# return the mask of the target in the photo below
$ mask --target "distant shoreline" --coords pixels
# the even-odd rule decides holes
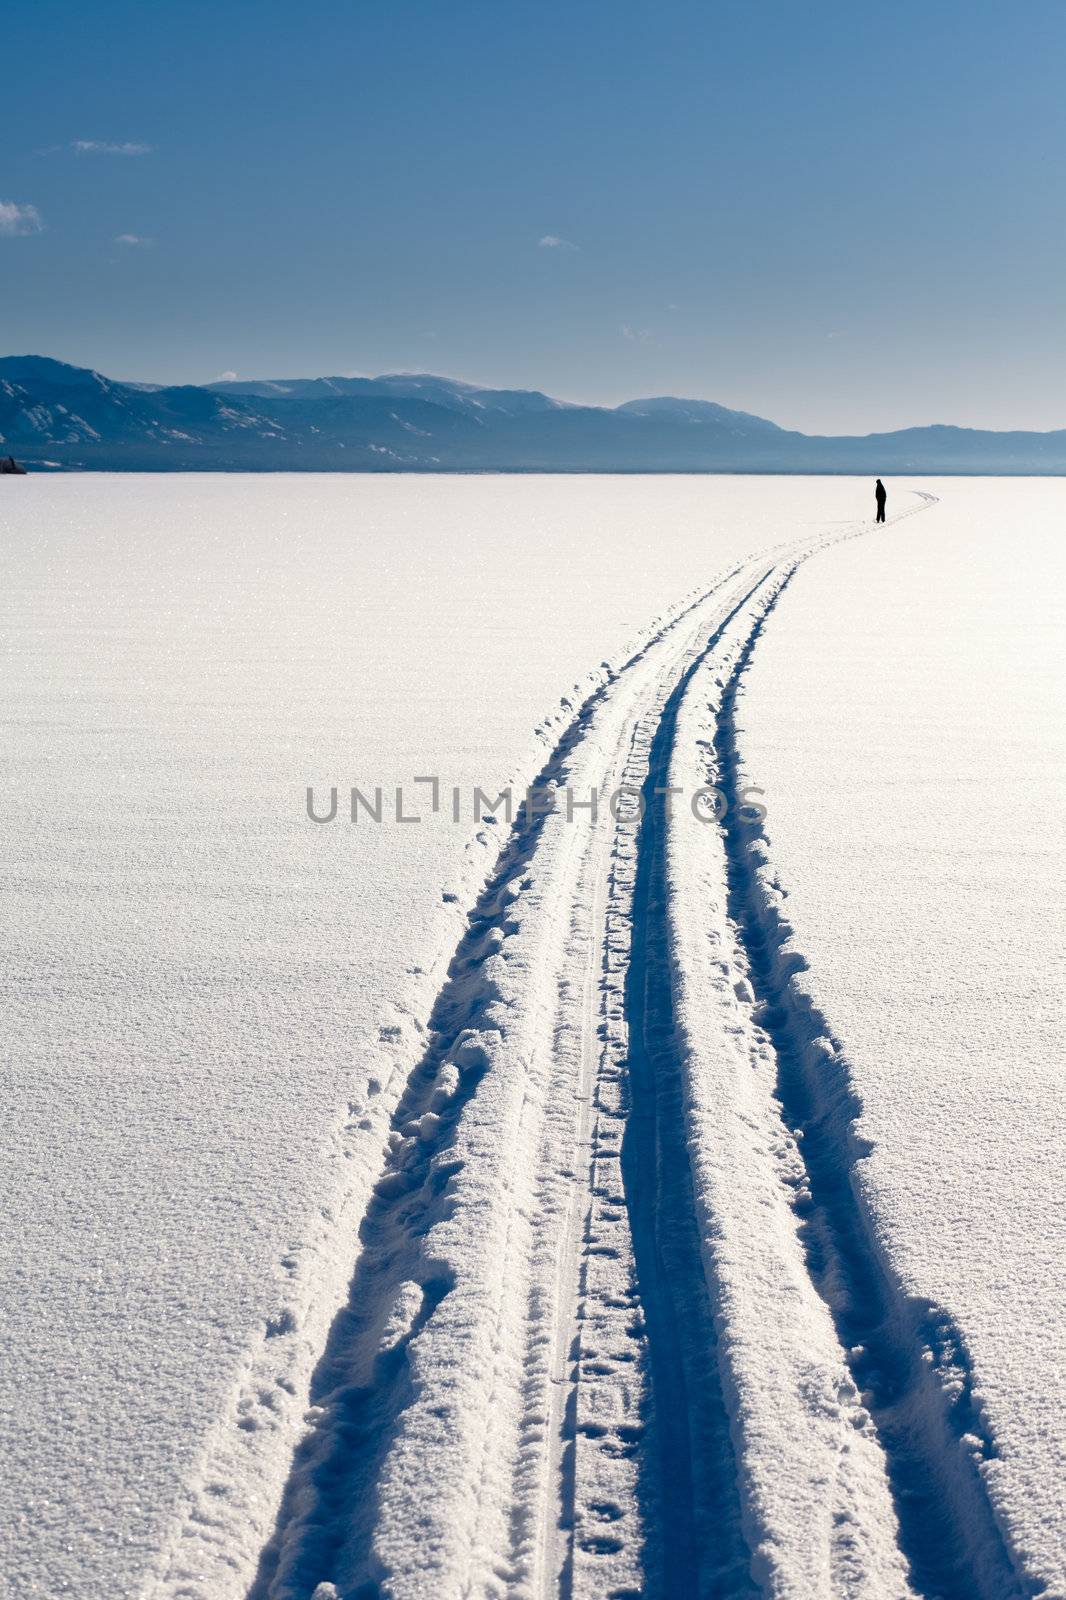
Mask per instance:
[[[0,440],[30,471],[363,473],[382,474],[834,475],[1065,476],[1066,429],[1044,432],[975,430],[939,424],[864,435],[808,435],[709,400],[654,396],[607,408],[570,405],[538,391],[481,388],[433,374],[385,374],[375,378],[252,379],[170,387],[123,383],[46,356],[0,356]]]
[[[661,468],[610,466],[571,467],[459,468],[368,468],[364,466],[351,468],[283,466],[267,467],[236,465],[228,467],[178,466],[47,464],[20,457],[26,472],[5,476],[140,475],[158,477],[191,476],[283,476],[318,477],[524,477],[787,477],[791,478],[834,477],[868,478],[877,474],[887,477],[958,478],[1066,478],[1066,468],[1040,469],[993,466],[986,468],[914,465],[906,464],[889,469],[882,464],[865,467],[679,467]]]

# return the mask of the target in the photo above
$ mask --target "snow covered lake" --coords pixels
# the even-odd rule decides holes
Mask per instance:
[[[1061,991],[1050,962],[1063,933],[1062,488],[1052,481],[890,483],[889,527],[873,532],[867,480],[724,478],[97,477],[14,479],[0,502],[3,749],[4,1351],[0,1374],[0,1566],[7,1593],[321,1600],[358,1595],[1065,1594],[1063,1379]],[[615,807],[474,822],[472,792],[521,791],[540,774],[574,791],[763,787],[766,823],[698,821],[685,793],[669,818]],[[348,819],[350,786],[383,793],[382,821]]]

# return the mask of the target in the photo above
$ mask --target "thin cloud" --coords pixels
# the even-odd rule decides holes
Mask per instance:
[[[37,208],[29,204],[22,204],[10,201],[0,201],[0,235],[9,237],[35,234],[42,231],[43,223]]]
[[[655,342],[654,334],[648,329],[640,329],[624,324],[620,329],[621,336],[627,341],[642,344],[650,344]]]
[[[236,371],[232,370],[227,370],[218,374],[213,382],[230,382],[238,380],[238,375]]]
[[[571,252],[577,252],[580,247],[571,241],[553,234],[547,234],[538,238],[538,248]]]
[[[125,156],[142,156],[151,152],[153,147],[147,143],[137,142],[115,142],[99,140],[74,140],[70,147],[79,154],[99,154]]]
[[[115,236],[115,242],[128,247],[150,247],[153,241],[149,238],[130,233],[125,233]]]

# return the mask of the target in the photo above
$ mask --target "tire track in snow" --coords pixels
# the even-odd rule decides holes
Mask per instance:
[[[328,1179],[319,1204],[281,1259],[271,1314],[251,1333],[229,1393],[179,1499],[171,1528],[139,1591],[143,1600],[241,1600],[272,1537],[296,1446],[305,1432],[309,1385],[350,1282],[360,1223],[381,1170],[381,1148],[394,1124],[396,1106],[425,1049],[430,1013],[447,977],[448,964],[468,919],[458,906],[448,906],[422,935],[424,966],[409,967],[410,987],[386,1009],[379,1041],[365,1041],[365,1080],[332,1131],[327,1154]],[[602,692],[641,669],[642,660],[699,608],[715,584],[694,591],[643,630],[620,663],[603,662],[587,681]],[[537,760],[525,759],[512,783],[521,792],[547,758],[596,696],[578,686],[536,730]],[[499,828],[482,827],[467,843],[458,875],[473,903],[499,857]]]
[[[605,955],[615,904],[611,872],[605,873],[603,839],[586,856],[572,930],[573,974],[560,976],[554,1050],[556,1064],[546,1101],[535,1201],[542,1266],[532,1265],[528,1319],[526,1397],[530,1416],[544,1416],[543,1456],[520,1458],[515,1479],[515,1571],[529,1570],[536,1595],[569,1597],[583,1592],[582,1569],[591,1559],[620,1583],[633,1568],[643,1531],[634,1499],[633,1437],[640,1431],[646,1382],[638,1339],[631,1256],[625,1238],[618,1237],[617,1150],[614,1128],[620,1075],[602,1038],[607,975]],[[590,1388],[597,1450],[597,1496],[578,1493],[590,1476],[587,1454]],[[605,1356],[626,1367],[625,1382],[608,1386],[600,1381]],[[598,1327],[610,1349],[590,1341],[591,1327]],[[557,1240],[551,1236],[554,1218],[562,1221]],[[634,760],[633,738],[623,778]]]
[[[379,1593],[380,1566],[372,1549],[379,1511],[375,1492],[399,1420],[415,1395],[407,1357],[412,1345],[456,1280],[450,1271],[434,1274],[421,1245],[426,1235],[453,1212],[452,1189],[463,1164],[448,1159],[452,1133],[490,1064],[485,1040],[478,1030],[496,997],[484,971],[506,937],[514,901],[533,885],[526,879],[546,818],[522,812],[490,880],[473,910],[430,1019],[430,1046],[414,1071],[392,1121],[389,1152],[359,1233],[359,1250],[347,1305],[337,1317],[311,1389],[313,1432],[299,1449],[279,1519],[279,1531],[264,1553],[249,1600],[310,1596],[319,1585],[333,1582],[342,1550],[346,1568],[340,1592]],[[560,780],[606,689],[600,689],[585,702],[536,779],[538,789]],[[495,1018],[489,1030],[499,1038]]]
[[[360,1230],[360,1246],[348,1303],[337,1318],[312,1384],[311,1431],[297,1451],[275,1534],[263,1551],[249,1600],[303,1600],[311,1594],[357,1596],[425,1592],[425,1584],[452,1575],[437,1592],[512,1593],[512,1568],[489,1556],[477,1577],[471,1577],[464,1527],[441,1516],[420,1550],[389,1559],[406,1532],[387,1512],[395,1485],[398,1434],[424,1388],[425,1335],[448,1316],[457,1281],[446,1238],[449,1223],[461,1212],[472,1223],[498,1229],[479,1256],[519,1254],[530,1246],[519,1237],[529,1220],[519,1200],[505,1191],[502,1202],[480,1211],[462,1193],[465,1173],[488,1168],[488,1150],[462,1150],[463,1134],[475,1142],[485,1134],[469,1116],[484,1082],[505,1076],[500,1057],[523,1048],[503,978],[509,956],[504,944],[518,932],[517,910],[550,928],[553,912],[567,907],[568,857],[577,855],[583,830],[566,829],[549,880],[555,903],[538,903],[537,852],[550,814],[520,815],[495,870],[479,900],[432,1013],[429,1046],[412,1075],[393,1121],[389,1154]],[[676,616],[583,704],[535,782],[541,790],[564,780],[601,712],[612,708],[621,683],[661,652],[669,664],[683,651],[692,614],[709,604],[713,588]],[[515,1372],[496,1373],[508,1341],[499,1319],[509,1314],[502,1297],[495,1308],[480,1299],[480,1316],[491,1347],[477,1353],[495,1368],[489,1383],[467,1368],[458,1387],[471,1383],[491,1405],[510,1401],[519,1387]],[[472,1419],[481,1430],[478,1517],[493,1496],[484,1492],[488,1463],[501,1446],[495,1432],[521,1420],[505,1415]],[[437,1424],[462,1428],[470,1397],[465,1394],[437,1408]],[[530,1100],[519,1075],[517,1110],[512,1082],[505,1116],[487,1112],[489,1123],[523,1115]],[[513,960],[528,987],[531,963],[541,961],[555,971],[559,957],[537,951]],[[504,1546],[498,1527],[486,1531],[488,1551]],[[466,1482],[449,1485],[457,1493],[471,1490]],[[475,1470],[463,1460],[466,1479]]]
[[[739,1533],[735,1467],[715,1360],[713,1322],[698,1280],[683,1308],[655,1264],[663,1232],[687,1226],[685,1245],[698,1251],[691,1201],[683,1199],[684,1150],[657,1138],[653,1054],[662,1025],[661,989],[639,1020],[629,975],[634,959],[644,965],[651,833],[661,803],[655,792],[668,758],[677,706],[689,678],[766,579],[766,567],[753,585],[750,566],[681,661],[663,677],[634,725],[620,781],[642,808],[625,807],[614,821],[609,858],[591,859],[588,901],[606,900],[589,955],[598,965],[598,1004],[585,985],[583,1009],[566,1021],[597,1062],[591,1098],[582,1075],[579,1109],[592,1102],[593,1127],[586,1151],[587,1183],[580,1196],[584,1225],[563,1255],[571,1286],[560,1280],[552,1310],[558,1366],[549,1400],[549,1473],[538,1514],[545,1540],[535,1591],[542,1597],[688,1595],[696,1560],[692,1526],[699,1523],[704,1564],[735,1578],[733,1593],[751,1593],[746,1576],[750,1555]],[[665,1231],[647,1175],[658,1168],[665,1174],[662,1194],[678,1189]],[[689,1435],[697,1438],[699,1492],[693,1493]],[[634,1038],[641,1040],[639,1091],[634,1074]],[[679,1264],[678,1243],[666,1243],[674,1268]],[[685,1348],[686,1374],[672,1372]],[[656,903],[660,947],[662,897]]]
[[[667,826],[649,813],[644,869],[649,883],[644,952],[636,952],[632,977],[635,1089],[639,1088],[640,1033],[652,1034],[650,1078],[666,1204],[652,1203],[652,1225],[659,1224],[661,1262],[648,1252],[665,1296],[681,1291],[680,1337],[664,1345],[659,1364],[666,1375],[660,1404],[673,1425],[664,1468],[676,1474],[679,1456],[718,1472],[729,1459],[722,1447],[699,1450],[699,1431],[683,1426],[689,1391],[702,1400],[711,1385],[682,1380],[710,1351],[717,1369],[713,1386],[721,1397],[715,1432],[733,1446],[737,1466],[725,1492],[706,1474],[694,1483],[687,1517],[669,1531],[672,1544],[689,1554],[651,1577],[668,1594],[724,1597],[759,1591],[792,1600],[864,1592],[886,1597],[907,1592],[890,1531],[865,1539],[842,1584],[833,1583],[828,1561],[838,1511],[858,1496],[861,1522],[892,1522],[886,1486],[868,1440],[858,1472],[848,1462],[854,1432],[836,1397],[847,1376],[827,1316],[811,1318],[802,1303],[802,1266],[772,1138],[766,1138],[765,1078],[739,1004],[738,971],[725,961],[721,930],[706,926],[725,876],[720,830],[679,803]],[[680,685],[662,734],[657,786],[675,785],[686,796],[714,779],[701,765],[703,733],[694,686],[709,683],[713,698],[795,560],[835,539],[796,546],[773,565],[757,595]],[[646,1191],[650,1157],[635,1162],[633,1190],[638,1208]],[[650,997],[657,1030],[641,1025],[646,997]]]
[[[766,854],[761,821],[744,818],[736,720],[738,691],[763,627],[800,563],[793,564],[743,645],[721,694],[714,730],[714,760],[708,774],[729,801],[722,833],[727,865],[728,909],[754,998],[754,1016],[773,1052],[779,1104],[802,1165],[795,1179],[795,1204],[811,1278],[829,1308],[851,1372],[870,1414],[884,1458],[899,1525],[899,1540],[915,1590],[927,1600],[1012,1600],[1030,1591],[1014,1569],[993,1512],[979,1467],[995,1453],[975,1406],[963,1340],[944,1312],[905,1296],[878,1247],[855,1167],[867,1150],[853,1131],[861,1109],[837,1040],[794,977],[807,965],[790,944],[791,929],[781,910],[781,895],[764,872]]]
[[[777,562],[727,610],[674,685],[645,716],[634,737],[641,747],[643,819],[638,826],[617,825],[610,895],[616,926],[605,935],[602,1010],[598,1029],[605,1041],[596,1102],[626,1129],[618,1173],[617,1145],[607,1148],[606,1170],[593,1168],[581,1283],[582,1302],[572,1348],[567,1430],[571,1456],[560,1472],[569,1548],[557,1588],[542,1584],[540,1594],[635,1596],[744,1595],[753,1593],[728,1417],[716,1360],[715,1312],[700,1265],[701,1246],[686,1141],[682,1081],[674,1045],[662,799],[676,735],[677,713],[695,673],[736,651],[729,632],[765,583],[779,582],[798,545],[794,540],[783,543]],[[583,1532],[597,1549],[623,1551],[624,1511],[592,1446],[595,1441],[637,1458],[635,1497],[644,1514],[646,1536],[632,1585],[606,1586],[581,1559]],[[645,1426],[633,1416],[633,1382],[624,1377],[611,1398],[610,1372],[618,1379],[622,1335],[637,1326],[642,1334]],[[615,1274],[598,1296],[589,1279],[601,1257],[619,1257],[618,1232],[629,1235],[630,1284]],[[851,523],[846,531],[812,543],[804,554],[868,531]],[[627,971],[612,998],[611,972],[621,964]],[[923,505],[897,515],[896,522],[936,498],[921,495]],[[625,1205],[623,1230],[616,1209]]]
[[[664,803],[679,708],[696,672],[709,661],[730,627],[772,575],[772,568],[735,604],[673,689],[655,731],[643,793],[644,815],[639,831],[632,911],[632,945],[625,988],[630,1106],[622,1148],[621,1169],[635,1252],[638,1288],[647,1334],[652,1382],[652,1428],[642,1467],[659,1514],[652,1557],[640,1593],[678,1600],[691,1595],[751,1595],[750,1551],[744,1536],[729,1420],[718,1369],[715,1312],[700,1265],[701,1250],[687,1146],[682,1083],[675,1043],[665,860],[666,817]]]

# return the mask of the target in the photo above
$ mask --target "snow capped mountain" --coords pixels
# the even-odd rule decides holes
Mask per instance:
[[[209,470],[683,472],[821,472],[1066,473],[1066,431],[996,433],[937,425],[862,437],[814,437],[781,428],[769,420],[708,401],[662,396],[631,400],[613,409],[569,404],[537,391],[492,389],[430,374],[219,381],[205,386],[123,383],[46,357],[0,357],[0,444],[19,451],[30,465],[115,470]]]
[[[713,402],[672,397],[643,398],[627,402],[616,408],[619,412],[636,416],[652,416],[673,418],[696,425],[722,425],[740,434],[751,432],[769,432],[780,434],[786,432],[774,423],[749,413],[729,409]]]
[[[208,388],[218,393],[285,399],[315,399],[333,396],[387,396],[406,399],[415,399],[469,413],[498,412],[507,415],[568,409],[565,404],[537,391],[483,389],[468,383],[427,374],[384,374],[378,377],[327,377],[308,379],[228,380],[210,384]]]
[[[47,358],[30,357],[0,359],[0,434],[5,442],[22,445],[38,443],[59,446],[87,444],[114,449],[142,445],[164,445],[169,441],[202,445],[238,429],[265,437],[279,438],[278,425],[250,402],[219,396],[196,386],[151,388],[116,382],[93,370],[76,368]]]

